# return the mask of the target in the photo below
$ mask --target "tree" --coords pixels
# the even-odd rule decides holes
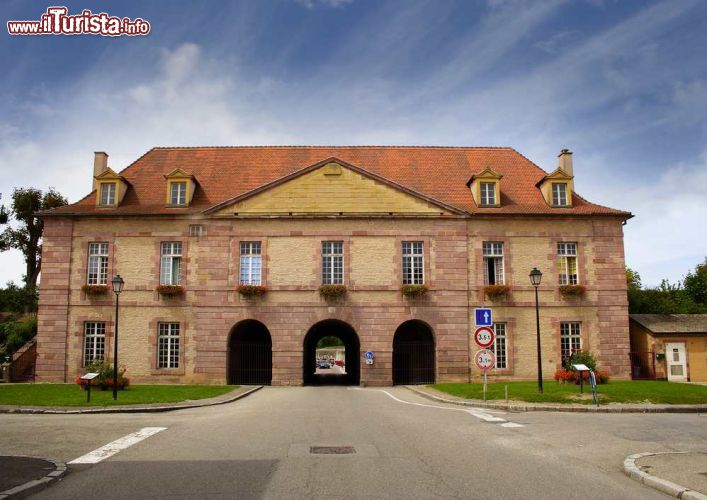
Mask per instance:
[[[703,263],[697,265],[694,272],[688,272],[683,281],[684,292],[697,304],[707,306],[707,256]]]
[[[41,239],[44,225],[43,220],[35,216],[38,211],[50,209],[65,205],[69,202],[64,197],[52,188],[45,193],[38,189],[32,188],[15,188],[12,195],[12,205],[9,212],[3,209],[0,215],[0,224],[7,224],[6,228],[0,235],[0,251],[15,249],[20,250],[24,255],[26,266],[26,273],[24,277],[25,286],[30,289],[34,289],[41,269]],[[13,220],[17,223],[17,227],[13,227],[8,224]]]
[[[639,290],[642,288],[642,284],[640,274],[636,271],[626,266],[626,278],[629,291],[630,290]]]

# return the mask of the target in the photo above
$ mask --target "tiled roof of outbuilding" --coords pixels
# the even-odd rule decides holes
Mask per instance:
[[[610,215],[628,218],[630,213],[590,203],[575,193],[572,208],[553,208],[548,206],[536,185],[547,173],[514,149],[505,147],[323,146],[255,146],[251,147],[167,147],[153,148],[120,173],[131,185],[118,208],[108,210],[95,207],[95,196],[90,195],[76,203],[50,211],[51,215],[70,214],[172,214],[201,212],[221,202],[236,197],[330,157],[337,158],[405,187],[424,196],[473,214],[586,215]],[[488,167],[501,174],[501,208],[481,208],[476,205],[466,184],[470,177]],[[165,206],[166,182],[164,176],[177,168],[194,175],[198,186],[189,208],[170,208]]]
[[[707,334],[707,314],[629,314],[630,318],[640,324],[647,329],[654,333],[700,333]]]

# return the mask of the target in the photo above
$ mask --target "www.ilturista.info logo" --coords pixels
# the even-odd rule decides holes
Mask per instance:
[[[122,18],[111,16],[104,12],[100,13],[92,13],[89,9],[84,9],[81,14],[68,15],[68,8],[61,6],[47,7],[46,13],[42,14],[40,21],[7,21],[8,34],[13,35],[79,35],[84,34],[106,36],[140,36],[149,35],[151,28],[150,23],[140,18],[133,20],[126,17]]]

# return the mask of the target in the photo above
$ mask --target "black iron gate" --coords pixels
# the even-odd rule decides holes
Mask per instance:
[[[244,385],[270,385],[272,378],[272,351],[271,347],[268,343],[260,342],[236,342],[230,347],[229,360],[230,373],[229,380],[229,384]]]
[[[433,342],[417,342],[395,341],[393,351],[393,384],[400,385],[431,384],[435,382],[435,350]]]

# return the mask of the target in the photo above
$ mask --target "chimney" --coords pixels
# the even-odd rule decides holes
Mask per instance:
[[[562,149],[559,155],[559,168],[563,170],[568,176],[573,176],[573,167],[572,152],[567,149]]]
[[[108,154],[104,152],[94,152],[93,185],[93,190],[97,190],[97,182],[95,178],[97,176],[104,172],[108,169],[107,163],[108,159]]]

